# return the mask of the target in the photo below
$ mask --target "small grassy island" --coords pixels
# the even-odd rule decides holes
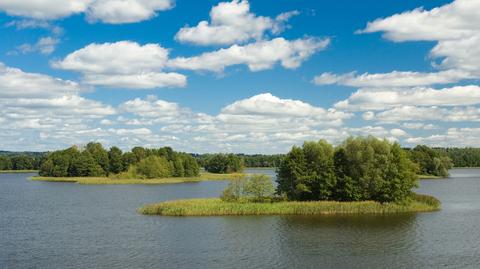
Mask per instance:
[[[335,148],[323,139],[318,142],[305,142],[302,147],[294,146],[281,162],[277,170],[277,188],[275,189],[270,178],[264,175],[239,176],[232,179],[220,198],[197,199],[169,201],[143,206],[138,212],[147,215],[184,216],[260,215],[321,215],[344,214],[379,214],[435,211],[440,209],[440,201],[431,196],[413,193],[412,189],[417,186],[418,176],[418,166],[411,161],[407,153],[399,144],[377,139],[373,137],[350,138]]]

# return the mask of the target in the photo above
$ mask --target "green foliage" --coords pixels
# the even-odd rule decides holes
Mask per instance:
[[[149,156],[139,162],[136,166],[136,173],[142,177],[148,179],[172,177],[174,168],[172,164],[164,157],[153,156]]]
[[[480,167],[480,148],[438,148],[434,149],[440,153],[440,154],[448,156],[452,160],[454,167]]]
[[[294,146],[284,159],[277,170],[277,193],[287,195],[290,200],[322,200],[357,201],[372,200],[382,202],[396,202],[404,200],[411,195],[411,189],[416,186],[416,167],[408,158],[404,150],[397,144],[392,144],[385,140],[381,140],[371,137],[365,138],[350,138],[335,149],[325,141],[313,142],[305,142],[301,148]]]
[[[234,154],[214,154],[209,157],[206,161],[204,166],[206,171],[213,173],[228,173],[241,172],[244,167],[243,159]]]
[[[114,146],[115,147],[111,147],[109,153],[108,151],[109,165],[109,171],[112,173],[117,174],[123,171],[124,171],[124,161],[122,157],[122,152],[119,148]]]
[[[12,161],[10,157],[2,156],[0,156],[0,170],[13,170],[13,166]]]
[[[336,183],[336,178],[334,173],[333,156],[334,151],[332,146],[322,139],[320,142],[305,142],[301,148],[294,146],[290,152],[286,156],[280,165],[277,171],[278,177],[278,193],[286,193],[290,200],[327,200],[332,198],[333,192],[333,188]]]
[[[49,177],[92,177],[111,176],[115,178],[130,179],[137,179],[142,178],[146,179],[172,177],[194,177],[199,176],[199,166],[193,157],[188,154],[175,152],[169,147],[165,147],[157,149],[148,149],[140,147],[133,148],[131,152],[124,153],[117,147],[112,147],[107,152],[100,143],[95,143],[91,142],[81,151],[76,147],[72,147],[66,150],[51,152],[45,158],[40,168],[40,176]]]
[[[242,201],[263,202],[272,200],[275,190],[273,186],[271,178],[267,176],[262,174],[258,175],[253,175],[246,177],[243,173],[231,179],[228,186],[224,190],[220,198],[224,201]]]
[[[440,151],[432,149],[427,146],[423,145],[418,145],[413,149],[409,151],[409,156],[412,161],[418,164],[419,173],[423,175],[429,175],[440,176],[444,177],[448,176],[448,169],[451,169],[453,165],[449,157],[444,153]]]
[[[69,167],[68,174],[75,177],[92,177],[105,176],[105,172],[102,167],[98,164],[89,151],[84,151],[79,154],[76,154],[72,159]]]

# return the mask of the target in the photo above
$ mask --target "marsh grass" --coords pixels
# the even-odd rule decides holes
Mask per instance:
[[[239,175],[238,173],[230,174],[219,174],[207,173],[205,172],[196,177],[173,177],[169,178],[147,179],[126,179],[116,178],[115,176],[109,177],[43,177],[39,176],[31,177],[32,180],[40,181],[57,182],[65,182],[92,185],[122,184],[143,184],[147,185],[156,184],[167,184],[186,183],[206,181],[228,180],[234,177]]]
[[[418,175],[418,177],[420,180],[431,179],[444,179],[448,178],[448,176],[446,177],[441,176],[429,175]]]
[[[0,170],[0,173],[34,173],[38,172],[38,170]]]
[[[265,203],[243,202],[226,202],[217,198],[168,201],[155,204],[146,205],[138,210],[141,214],[150,215],[177,216],[214,216],[237,215],[323,215],[346,214],[380,214],[435,211],[440,209],[440,201],[431,196],[425,195],[415,194],[410,201],[401,204],[393,203],[381,203],[373,201],[351,202],[321,201],[310,201],[306,202],[294,201],[273,202]]]

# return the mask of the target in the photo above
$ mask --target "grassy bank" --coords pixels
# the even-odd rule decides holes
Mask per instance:
[[[440,203],[436,198],[429,196],[416,194],[410,203],[406,204],[385,203],[383,204],[374,201],[352,202],[319,201],[299,202],[295,201],[264,203],[242,202],[226,202],[217,198],[168,201],[155,204],[146,205],[138,210],[141,214],[150,215],[179,216],[214,216],[237,215],[322,215],[345,214],[377,214],[436,211],[440,209]]]
[[[0,170],[0,173],[34,173],[38,172],[38,170]]]
[[[432,175],[431,175],[418,175],[418,176],[420,180],[427,179],[444,179],[449,177],[438,176]]]
[[[196,182],[205,181],[228,180],[240,174],[222,174],[204,173],[200,173],[200,176],[196,177],[173,177],[169,178],[147,179],[119,179],[112,177],[46,177],[36,176],[31,178],[32,180],[54,182],[68,182],[82,184],[100,185],[111,184],[147,184],[145,185],[154,184],[170,184],[181,183]]]

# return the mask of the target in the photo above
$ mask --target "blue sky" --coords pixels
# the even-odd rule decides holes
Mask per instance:
[[[59,0],[27,0],[23,1],[0,1],[0,125],[0,148],[7,150],[51,150],[95,140],[109,145],[118,145],[125,149],[138,145],[154,147],[168,145],[188,152],[207,152],[220,151],[254,153],[283,153],[292,145],[308,140],[327,139],[334,144],[351,135],[373,135],[399,142],[405,146],[424,144],[439,146],[475,146],[480,134],[480,88],[477,81],[480,76],[480,40],[479,1],[321,1],[265,0],[261,1],[73,0],[66,4]]]

